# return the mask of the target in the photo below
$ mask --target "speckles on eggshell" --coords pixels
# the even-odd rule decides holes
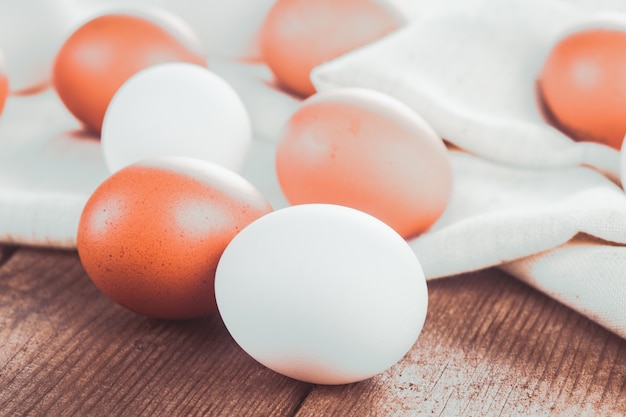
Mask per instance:
[[[233,172],[216,166],[210,162],[181,158],[161,158],[128,167],[109,177],[91,196],[81,217],[77,242],[80,258],[88,274],[101,291],[122,305],[149,316],[167,318],[185,318],[216,313],[212,284],[217,263],[226,245],[247,224],[272,210],[268,202],[253,186]],[[103,203],[109,215],[106,221],[92,220],[103,213]],[[115,216],[111,216],[110,207],[115,207]]]

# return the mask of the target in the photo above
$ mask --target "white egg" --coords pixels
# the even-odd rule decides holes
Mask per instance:
[[[201,66],[187,63],[173,62],[148,67],[129,78],[115,94],[106,111],[102,128],[101,143],[105,161],[110,171],[115,172],[124,167],[149,157],[170,156],[184,156],[207,160],[221,165],[234,171],[240,171],[244,165],[251,143],[252,134],[248,113],[242,101],[232,87],[213,72]]]
[[[307,204],[282,208],[259,218],[242,230],[228,245],[219,262],[216,275],[215,290],[219,312],[234,340],[249,354],[266,367],[294,379],[321,384],[345,384],[367,379],[391,367],[411,349],[422,329],[426,315],[428,295],[426,281],[419,261],[404,239],[385,223],[363,212],[343,206],[323,204]]]
[[[4,54],[11,92],[18,94],[36,90],[47,86],[50,80],[52,64],[57,51],[79,17],[72,0],[38,0],[20,1],[16,0],[6,1],[0,1],[0,47]]]

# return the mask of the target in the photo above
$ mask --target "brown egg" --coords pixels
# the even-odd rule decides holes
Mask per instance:
[[[260,45],[263,57],[275,76],[279,84],[297,94],[307,96],[314,93],[315,89],[310,79],[310,72],[316,66],[375,40],[399,28],[405,22],[397,12],[375,0],[278,0],[270,10],[260,30]]]
[[[107,14],[95,18],[85,23],[70,35],[58,52],[53,67],[53,84],[59,96],[69,111],[89,129],[97,133],[101,130],[104,114],[111,99],[120,86],[131,76],[140,70],[155,64],[174,61],[187,62],[206,66],[206,59],[190,49],[164,28],[142,17],[125,14]]]
[[[626,31],[602,29],[588,29],[573,33],[563,38],[554,45],[547,58],[538,79],[538,90],[548,119],[557,127],[576,140],[593,141],[605,144],[616,149],[620,149],[626,130]]]
[[[314,95],[305,101],[289,120],[278,145],[276,156],[276,169],[281,189],[291,204],[322,203],[342,205],[363,211],[382,220],[407,239],[425,231],[440,217],[447,205],[452,188],[452,167],[443,141],[419,115],[398,100],[373,90],[349,88]]]
[[[232,238],[248,224],[272,210],[268,202],[249,182],[233,172],[210,162],[180,157],[167,157],[148,160],[125,168],[112,175],[97,188],[88,201],[80,219],[77,236],[77,246],[80,259],[89,277],[104,294],[126,308],[151,317],[171,319],[184,319],[216,313],[214,289],[215,272],[220,256]]]

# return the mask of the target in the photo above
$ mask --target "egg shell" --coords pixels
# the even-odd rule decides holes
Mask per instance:
[[[396,99],[376,91],[357,88],[345,88],[317,94],[307,99],[288,121],[278,144],[276,154],[276,172],[283,193],[291,204],[328,203],[349,206],[366,212],[386,222],[406,239],[426,231],[441,215],[445,209],[451,193],[452,183],[451,165],[444,142],[419,115]]]
[[[262,55],[278,81],[283,87],[299,95],[308,96],[314,93],[315,89],[310,78],[310,72],[314,67],[382,37],[402,26],[406,21],[389,3],[372,0],[277,0],[268,13],[260,30],[259,39]]]
[[[206,59],[196,54],[161,26],[145,18],[127,14],[105,14],[88,21],[75,30],[65,41],[56,55],[53,68],[53,84],[59,96],[69,111],[89,129],[95,132],[100,133],[105,112],[113,95],[128,78],[140,70],[153,65],[166,62],[187,62],[206,66]]]
[[[219,261],[215,284],[216,298],[221,316],[231,335],[244,350],[263,365],[286,376],[307,382],[321,384],[345,384],[367,379],[391,367],[411,349],[422,329],[427,312],[428,294],[425,278],[419,261],[404,239],[383,222],[363,212],[343,206],[313,204],[285,207],[255,220],[230,242]]]
[[[598,20],[595,26],[583,25],[577,30],[570,29],[555,42],[550,51],[538,77],[538,90],[547,120],[575,140],[599,142],[619,150],[626,132],[626,119],[624,115],[626,108],[626,79],[623,75],[626,71],[626,24],[622,23],[621,29],[613,22],[608,21],[603,25]]]
[[[101,137],[102,151],[108,168],[113,172],[145,158],[171,155],[193,157],[217,163],[235,171],[240,171],[243,167],[251,145],[252,137],[251,123],[245,105],[232,87],[220,77],[205,67],[187,63],[172,62],[152,66],[140,71],[131,77],[121,86],[112,99],[104,118]]]
[[[250,222],[273,210],[265,198],[246,180],[229,170],[209,162],[188,158],[167,157],[151,159],[128,167],[112,175],[99,186],[89,199],[82,213],[77,234],[77,246],[80,259],[89,277],[103,293],[121,305],[136,312],[156,318],[181,319],[196,317],[215,313],[214,280],[218,260],[230,240]]]

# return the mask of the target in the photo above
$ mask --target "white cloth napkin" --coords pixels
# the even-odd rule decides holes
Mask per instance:
[[[11,96],[8,100],[3,113],[0,117],[0,242],[7,243],[40,245],[58,247],[73,247],[80,213],[88,197],[98,184],[108,175],[101,155],[98,141],[81,136],[79,125],[65,109],[53,91],[49,89],[40,94],[29,96]]]
[[[626,197],[619,185],[620,156],[617,150],[592,143],[574,142],[543,120],[535,96],[535,81],[547,53],[559,36],[577,29],[590,26],[626,28],[623,12],[605,2],[515,1],[478,0],[461,2],[452,0],[438,2],[397,0],[398,5],[413,19],[410,25],[385,38],[318,67],[311,76],[319,91],[351,86],[375,89],[400,99],[422,115],[441,136],[467,152],[450,151],[455,182],[452,198],[445,213],[428,232],[410,242],[430,279],[492,266],[497,266],[626,338]]]

